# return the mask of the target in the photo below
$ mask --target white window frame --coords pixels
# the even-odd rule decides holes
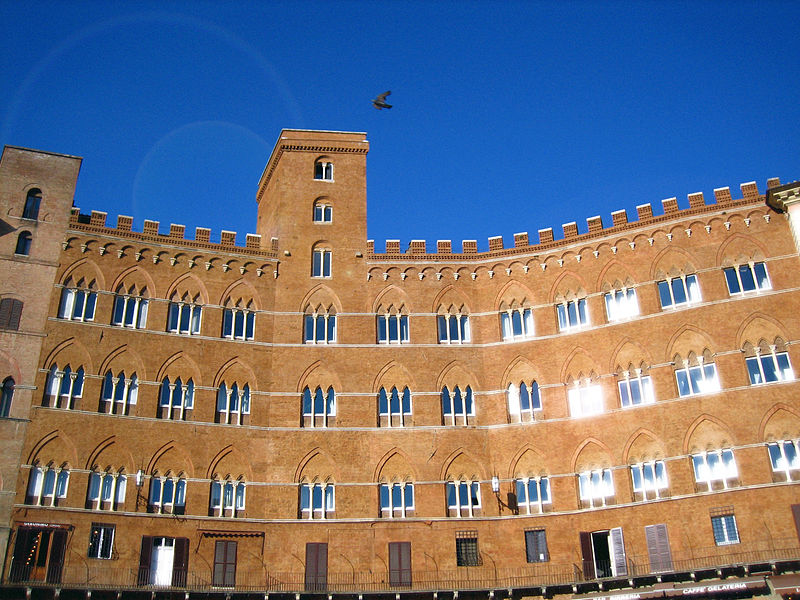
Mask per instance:
[[[663,498],[663,490],[668,490],[668,482],[666,468],[665,464],[663,460],[652,460],[630,465],[631,473],[632,485],[634,493],[640,495],[643,500]]]
[[[165,376],[161,384],[161,389],[159,397],[160,418],[170,420],[177,420],[182,421],[186,420],[188,410],[193,410],[194,406],[194,385],[193,380],[191,377],[184,383],[181,377],[176,378],[174,382],[171,382],[169,376]]]
[[[70,363],[65,367],[63,371],[58,369],[57,365],[54,364],[49,371],[46,387],[48,400],[48,406],[55,408],[61,408],[69,410],[73,409],[75,404],[75,400],[82,398],[85,373],[83,367],[80,365],[77,371],[72,371]]]
[[[185,510],[186,488],[186,479],[182,477],[164,476],[153,476],[151,479],[151,486],[148,501],[151,510],[157,514],[175,514],[181,511],[176,511],[177,507]],[[169,494],[165,494],[167,483],[170,488]]]
[[[541,477],[526,477],[515,479],[516,502],[518,510],[524,514],[540,514],[544,512],[544,506],[552,503],[551,493],[549,479],[547,476]],[[535,492],[535,498],[532,498],[532,492]]]
[[[440,395],[442,406],[442,412],[444,425],[456,426],[460,424],[465,426],[469,424],[468,419],[475,416],[475,398],[471,386],[467,385],[462,395],[460,386],[455,386],[451,395],[448,385],[444,387]],[[455,398],[459,399],[461,406],[459,411],[456,405]],[[461,419],[461,423],[457,422]]]
[[[333,176],[333,169],[334,167],[333,162],[325,160],[317,160],[315,163],[314,179],[317,181],[334,181]]]
[[[197,335],[201,333],[202,310],[202,305],[194,303],[181,301],[171,301],[168,310],[168,320],[167,331],[182,335]],[[184,314],[186,323],[184,325]]]
[[[303,344],[327,344],[336,343],[337,325],[337,316],[335,312],[326,311],[322,312],[315,311],[312,313],[304,313],[304,327]]]
[[[129,415],[132,407],[136,405],[138,400],[138,378],[135,371],[130,378],[126,378],[123,370],[115,376],[111,370],[107,370],[103,380],[101,395],[105,414],[125,415]]]
[[[332,223],[332,204],[325,202],[317,202],[314,204],[313,221],[314,223],[323,224]]]
[[[611,290],[605,294],[605,303],[608,321],[615,322],[624,320],[638,316],[640,312],[638,301],[635,289],[631,287],[622,287],[622,288]]]
[[[313,250],[312,257],[312,269],[311,276],[315,278],[332,278],[332,250],[327,248],[318,248]]]
[[[566,301],[556,305],[558,323],[560,332],[579,330],[590,325],[589,314],[585,297],[572,300]]]
[[[738,528],[734,514],[726,514],[728,515],[711,516],[713,535],[717,546],[739,544],[740,540],[738,532]],[[718,524],[718,528],[714,526]]]
[[[393,482],[389,483],[381,483],[379,487],[380,511],[382,518],[405,518],[415,510],[414,501],[414,485],[410,482]]]
[[[756,347],[754,356],[746,357],[746,364],[751,385],[764,385],[770,383],[790,381],[794,380],[794,375],[787,352],[776,352],[776,347],[771,344],[769,353],[763,354],[760,347]],[[765,367],[772,367],[770,371],[765,371]],[[768,379],[768,377],[774,377],[774,379]]]
[[[227,339],[236,340],[253,340],[255,327],[255,312],[246,308],[231,307],[233,308],[225,308],[223,312],[223,325],[222,336]]]
[[[471,334],[468,314],[456,313],[454,314],[447,313],[437,315],[438,344],[465,344],[471,342]]]
[[[568,401],[571,417],[578,418],[604,413],[604,403],[602,391],[602,386],[597,383],[593,383],[589,378],[582,381],[576,379],[568,390]]]
[[[531,308],[514,308],[500,313],[501,323],[501,330],[504,341],[528,339],[534,337],[534,325],[533,312]]]
[[[336,395],[333,386],[329,386],[327,390],[323,390],[321,386],[317,386],[312,393],[311,388],[307,385],[302,392],[301,401],[301,410],[304,421],[304,426],[309,427],[327,427],[336,415]],[[321,409],[318,404],[318,400],[322,404]],[[318,425],[317,420],[322,422]]]
[[[620,404],[622,408],[628,408],[655,403],[654,387],[650,375],[642,375],[642,370],[638,368],[631,373],[630,371],[624,371],[621,378],[618,382],[618,387],[620,398]],[[639,401],[634,399],[638,393]]]
[[[62,291],[58,315],[59,318],[81,322],[94,320],[97,298],[97,292],[91,289],[83,288],[70,288],[64,287]]]
[[[398,390],[396,386],[392,386],[392,388],[387,392],[384,386],[380,388],[378,396],[378,412],[381,426],[390,427],[397,426],[402,427],[410,424],[413,409],[412,396],[408,387],[404,386],[402,390]]]
[[[658,290],[662,309],[674,309],[699,303],[702,299],[696,274],[683,274],[679,276],[667,278],[658,282]],[[675,286],[679,286],[679,290],[683,295],[685,299],[676,301],[675,294]],[[666,295],[665,291],[669,291],[669,301],[665,305]]]
[[[771,284],[764,261],[749,261],[749,262],[736,265],[731,267],[727,267],[723,269],[725,276],[728,289],[731,296],[750,294],[756,294],[762,291],[771,290]],[[741,278],[744,271],[745,279]],[[746,284],[749,289],[745,289]],[[749,286],[752,281],[752,287]]]
[[[89,546],[87,553],[88,558],[108,560],[113,558],[113,546],[115,534],[115,525],[111,524],[96,523],[92,523]],[[95,555],[92,554],[92,546],[95,545]],[[103,552],[106,540],[107,542],[106,552]],[[94,539],[95,532],[97,532],[97,537],[96,542]]]
[[[238,382],[234,382],[229,388],[224,381],[218,388],[216,409],[219,423],[223,424],[242,425],[244,415],[250,415],[250,391],[249,384],[245,383],[240,389]]]
[[[612,470],[608,468],[585,471],[578,474],[579,494],[580,500],[585,503],[591,508],[603,507],[608,505],[608,499],[613,499],[615,495],[613,480]]]
[[[721,390],[721,385],[717,371],[715,362],[710,362],[704,363],[702,356],[697,356],[697,365],[689,366],[688,361],[685,362],[683,367],[676,369],[675,374],[679,397],[688,397],[697,395],[717,392]]]
[[[87,498],[91,505],[92,510],[103,511],[101,510],[114,511],[120,510],[124,505],[127,486],[127,475],[122,472],[116,472],[110,471],[102,472],[94,471],[90,474]]]
[[[480,484],[478,481],[466,480],[446,481],[446,491],[447,507],[451,517],[474,517],[481,508]]]
[[[330,482],[314,482],[300,484],[300,518],[311,520],[323,520],[332,518],[335,513],[335,484]]]
[[[540,388],[535,379],[528,382],[523,381],[518,384],[510,383],[506,391],[508,410],[511,421],[515,423],[527,422],[531,422],[535,421],[535,414],[542,410],[541,393]],[[525,386],[525,394],[522,393],[522,386]],[[527,396],[527,407],[523,405]]]
[[[224,480],[215,480],[211,481],[210,508],[213,516],[222,518],[223,517],[235,518],[246,508],[246,483],[240,479],[226,479]]]
[[[800,479],[800,440],[779,440],[779,441],[767,443],[767,447],[773,472],[783,474],[786,481],[791,481]]]
[[[738,484],[738,470],[732,449],[718,449],[691,454],[695,481],[698,486],[705,486],[709,492],[715,488],[716,483],[724,489],[728,489]]]
[[[47,465],[43,466],[35,465],[31,470],[26,496],[32,499],[31,504],[39,506],[56,506],[57,500],[66,498],[68,492],[69,478],[69,469]]]
[[[117,294],[115,297],[111,324],[115,326],[136,329],[144,329],[146,326],[149,300],[143,297],[130,294]]]
[[[376,316],[376,326],[377,340],[379,344],[404,344],[409,343],[409,319],[408,315],[396,312],[387,312]]]

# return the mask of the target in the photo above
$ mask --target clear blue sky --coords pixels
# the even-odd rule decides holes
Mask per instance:
[[[800,51],[797,44],[800,2],[265,2],[26,2],[0,0],[0,143],[83,156],[75,204],[83,210],[132,215],[137,231],[145,218],[159,220],[164,233],[171,222],[212,228],[212,240],[223,229],[236,230],[239,244],[255,227],[255,189],[281,128],[365,131],[372,145],[368,160],[368,231],[380,250],[386,238],[399,239],[404,250],[411,239],[452,239],[457,250],[462,239],[476,239],[484,250],[489,236],[502,235],[510,246],[514,233],[552,227],[561,238],[561,224],[575,220],[585,232],[585,218],[599,214],[610,225],[610,212],[624,207],[634,220],[636,204],[651,202],[658,214],[661,200],[675,195],[687,207],[686,194],[726,186],[739,198],[739,183],[755,180],[763,192],[767,177],[800,180]],[[389,88],[394,109],[376,111],[369,100]]]

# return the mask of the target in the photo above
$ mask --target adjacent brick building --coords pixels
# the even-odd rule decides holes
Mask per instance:
[[[660,210],[638,205],[636,221],[616,210],[609,225],[592,216],[584,234],[571,222],[558,240],[551,229],[516,234],[512,249],[494,236],[486,252],[467,239],[458,253],[450,240],[387,243],[383,253],[366,237],[366,135],[358,133],[283,130],[259,182],[256,232],[237,245],[236,233],[198,229],[190,240],[183,226],[144,220],[143,231],[133,231],[131,216],[110,224],[105,213],[71,208],[80,158],[6,147],[0,169],[2,284],[0,291],[0,379],[12,381],[3,390],[2,518],[8,540],[2,583],[7,595],[131,597],[179,592],[189,597],[277,594],[590,597],[755,596],[790,590],[800,563],[800,387],[794,372],[800,362],[800,268],[795,211],[800,185],[769,180],[766,197],[750,182],[734,200],[728,188],[717,189],[713,203],[694,193],[683,210],[673,197]]]

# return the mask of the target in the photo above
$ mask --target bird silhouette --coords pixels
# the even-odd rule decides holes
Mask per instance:
[[[383,108],[389,109],[393,107],[385,101],[387,96],[391,94],[391,91],[387,91],[377,96],[374,100],[373,98],[372,102],[374,107],[379,110]]]

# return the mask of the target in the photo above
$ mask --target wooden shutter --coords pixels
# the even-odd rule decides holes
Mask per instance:
[[[622,528],[618,527],[610,530],[611,546],[613,554],[612,561],[615,576],[623,576],[627,575],[627,563],[622,532]]]
[[[800,540],[800,504],[796,504],[791,506],[798,537]]]
[[[582,556],[583,572],[585,579],[595,579],[595,572],[591,532],[580,532],[580,544]]]
[[[20,300],[12,299],[10,301],[11,306],[10,313],[7,325],[8,329],[18,330],[20,321],[23,304]]]
[[[548,561],[549,557],[547,547],[545,530],[530,530],[525,532],[527,562],[531,563]]]
[[[411,585],[411,542],[393,542],[389,544],[389,555],[390,585],[407,587]]]
[[[0,328],[9,328],[10,321],[12,309],[12,299],[7,298],[0,301]]]
[[[327,586],[327,543],[306,543],[306,562],[305,583],[306,591],[324,591]]]
[[[50,553],[46,579],[47,583],[59,583],[61,580],[67,537],[67,532],[64,530],[54,530],[51,540]]]
[[[185,587],[187,582],[188,563],[189,551],[189,542],[188,538],[175,538],[174,545],[174,555],[172,581],[172,586],[177,587]]]
[[[147,585],[150,581],[150,567],[153,543],[153,536],[142,536],[142,543],[140,553],[140,557],[139,570],[137,580],[137,585]]]
[[[213,585],[218,586],[231,587],[235,586],[236,557],[237,553],[237,542],[233,541],[217,541],[215,545],[215,551],[213,581]]]
[[[673,567],[667,529],[665,524],[658,524],[646,526],[645,531],[650,563],[650,572],[658,572],[671,571]]]

